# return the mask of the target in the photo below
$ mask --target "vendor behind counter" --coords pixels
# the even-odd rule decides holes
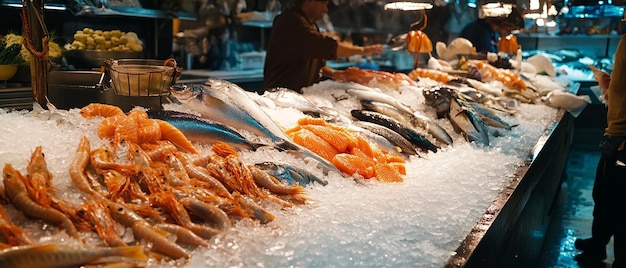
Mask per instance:
[[[458,36],[469,40],[474,46],[477,53],[485,53],[489,52],[496,53],[498,52],[498,42],[500,37],[510,33],[516,30],[523,29],[525,25],[523,17],[520,11],[517,7],[512,7],[510,12],[507,14],[495,14],[483,12],[484,7],[479,9],[479,18],[476,20],[466,25],[461,31]]]

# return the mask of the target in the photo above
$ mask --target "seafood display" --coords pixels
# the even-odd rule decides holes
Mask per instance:
[[[324,168],[326,172],[338,172],[335,166],[318,155],[311,152],[307,149],[293,142],[273,120],[267,115],[263,109],[238,86],[230,82],[216,79],[210,79],[203,85],[177,86],[172,88],[172,96],[190,110],[194,111],[202,116],[241,130],[249,132],[283,150],[288,150],[305,158],[313,159]]]
[[[493,199],[493,195],[508,185],[507,177],[530,155],[532,145],[557,118],[558,109],[541,103],[521,102],[485,82],[479,82],[488,89],[478,89],[458,76],[443,81],[415,72],[419,79],[410,76],[354,69],[337,74],[337,80],[327,80],[303,89],[302,95],[293,96],[279,88],[259,96],[225,80],[209,79],[205,85],[173,85],[169,103],[160,110],[146,110],[139,106],[126,113],[116,106],[95,103],[67,111],[37,108],[32,111],[0,111],[0,126],[15,122],[26,125],[0,131],[1,161],[4,165],[0,213],[0,263],[37,265],[48,257],[57,259],[49,266],[114,265],[161,267],[253,266],[287,267],[338,266],[345,260],[377,266],[441,266]],[[445,209],[462,213],[462,217],[444,215]],[[465,219],[450,225],[445,224],[453,218]],[[441,191],[453,187],[463,194]],[[431,86],[429,79],[446,85]],[[9,139],[22,147],[9,146]]]
[[[41,266],[47,257],[58,259],[59,263],[49,263],[50,267],[65,267],[90,263],[100,258],[112,256],[121,256],[145,262],[147,257],[144,252],[175,260],[190,258],[189,247],[207,246],[209,240],[232,226],[232,222],[244,218],[256,220],[263,224],[271,222],[276,217],[257,204],[262,200],[282,206],[290,206],[303,203],[307,200],[303,187],[296,183],[285,185],[275,177],[254,165],[245,163],[233,148],[221,141],[212,143],[212,154],[202,155],[178,129],[164,121],[148,118],[146,111],[137,109],[126,114],[116,106],[93,103],[80,110],[79,114],[86,119],[102,118],[96,130],[99,138],[109,140],[108,144],[93,149],[87,137],[82,137],[69,168],[71,182],[82,195],[80,205],[58,196],[53,186],[53,175],[48,169],[42,145],[34,148],[24,175],[9,162],[3,168],[3,195],[8,203],[31,219],[40,220],[56,227],[79,242],[86,231],[96,233],[105,247],[91,250],[67,248],[55,244],[45,245],[36,243],[19,226],[12,224],[6,212],[2,214],[5,228],[2,237],[7,249],[0,253],[0,264]],[[117,230],[119,224],[132,232],[133,241],[125,241]],[[43,259],[27,259],[36,253]],[[138,246],[125,248],[130,242]]]

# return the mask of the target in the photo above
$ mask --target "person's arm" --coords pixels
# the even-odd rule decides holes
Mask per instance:
[[[379,44],[366,46],[355,46],[348,43],[343,42],[339,42],[337,46],[337,50],[336,52],[337,58],[347,57],[355,55],[359,55],[366,56],[381,54],[383,49],[382,45]]]
[[[323,78],[324,77],[332,78],[332,76],[335,71],[336,70],[326,65],[324,66],[323,66],[321,70]]]

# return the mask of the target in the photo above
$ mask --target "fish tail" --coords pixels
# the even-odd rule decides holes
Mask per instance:
[[[127,258],[137,260],[147,260],[148,258],[149,257],[145,254],[144,247],[141,245],[134,245],[132,246],[126,246],[114,247],[115,251],[121,256]]]
[[[287,141],[282,141],[277,143],[276,142],[275,147],[276,149],[282,152],[287,151],[297,151],[299,148],[292,143],[291,143]]]

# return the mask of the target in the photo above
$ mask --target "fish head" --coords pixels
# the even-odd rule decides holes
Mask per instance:
[[[237,85],[233,83],[226,80],[210,78],[205,81],[204,85],[210,88],[209,90],[218,90],[227,91],[234,90],[234,88],[238,87]]]
[[[199,84],[178,84],[170,87],[170,91],[171,95],[179,101],[184,103],[189,101],[195,98],[202,96],[204,92],[203,86]]]
[[[440,118],[444,116],[450,109],[450,104],[451,98],[446,90],[439,87],[433,87],[428,89],[424,89],[422,93],[424,95],[426,104],[434,108],[435,108],[438,117]]]

